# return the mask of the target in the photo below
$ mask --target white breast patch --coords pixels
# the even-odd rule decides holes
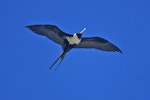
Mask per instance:
[[[68,40],[69,44],[73,45],[74,44],[79,44],[81,40],[81,39],[78,38],[76,34],[74,34],[73,37],[69,37],[69,36],[65,38]]]

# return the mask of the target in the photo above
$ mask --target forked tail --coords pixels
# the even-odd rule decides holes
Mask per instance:
[[[61,59],[60,63],[58,64],[55,70],[56,71],[57,70],[59,66],[62,62],[67,52],[63,51],[63,52],[52,64],[49,69],[50,71],[52,67],[56,64],[59,59]]]

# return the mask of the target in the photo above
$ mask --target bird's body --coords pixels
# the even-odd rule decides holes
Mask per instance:
[[[67,52],[68,52],[73,48],[94,48],[100,50],[107,51],[120,52],[122,53],[120,49],[113,44],[106,40],[100,37],[92,37],[82,38],[82,34],[85,30],[85,27],[81,32],[77,33],[73,34],[73,35],[66,33],[59,29],[57,26],[53,25],[28,25],[30,26],[25,26],[34,32],[38,34],[46,36],[51,40],[61,45],[63,50],[62,54],[58,57],[50,67],[49,69],[51,69],[60,58],[61,60],[59,64],[56,68],[56,70],[64,58]]]
[[[68,41],[70,45],[76,45],[80,43],[81,39],[82,38],[78,38],[78,35],[77,37],[76,33],[72,36],[66,36],[66,40]]]

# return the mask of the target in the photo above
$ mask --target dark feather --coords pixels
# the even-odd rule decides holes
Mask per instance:
[[[56,71],[57,70],[59,66],[62,62],[67,52],[63,51],[61,55],[56,59],[50,67],[49,70],[57,63],[59,59],[61,60],[57,66],[55,70]]]
[[[57,26],[53,25],[28,25],[30,26],[25,26],[34,32],[38,34],[43,35],[47,37],[53,41],[61,45],[63,45],[65,37],[65,36],[70,35],[66,33],[59,29]]]
[[[111,51],[116,52],[114,51],[119,52],[121,52],[122,53],[120,49],[116,46],[108,41],[102,38],[98,37],[93,37],[89,38],[82,38],[81,42],[77,45],[76,44],[75,48],[94,48],[100,50],[107,51]]]

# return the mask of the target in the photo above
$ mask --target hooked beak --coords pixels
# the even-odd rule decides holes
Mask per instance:
[[[81,34],[87,29],[85,28],[79,33]]]

